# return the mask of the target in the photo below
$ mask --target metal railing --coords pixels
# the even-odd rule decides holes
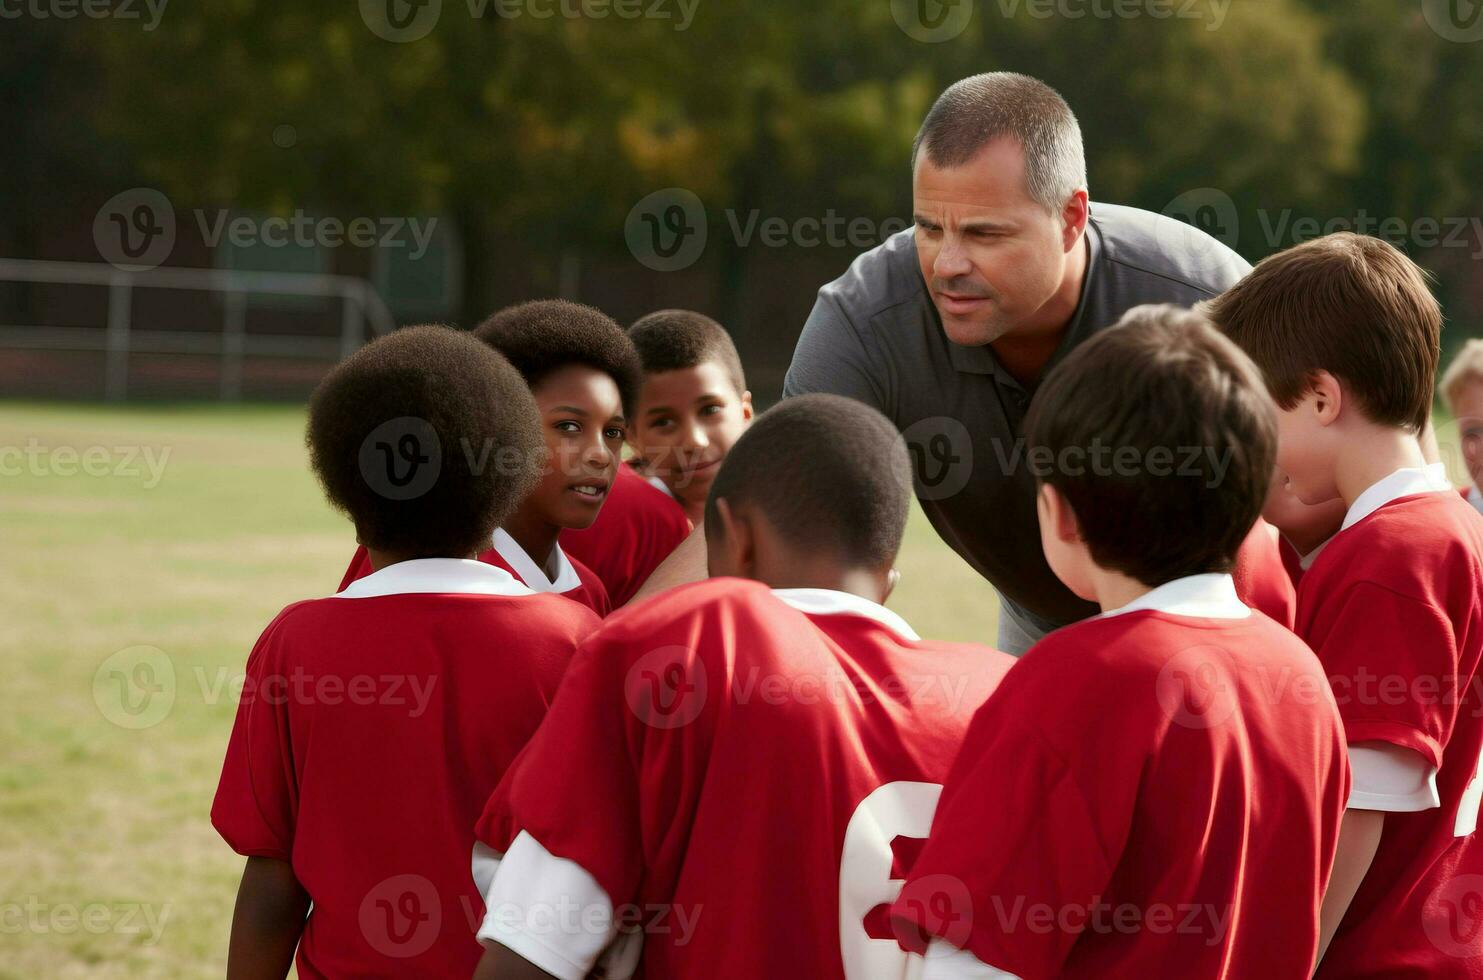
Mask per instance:
[[[73,327],[0,326],[0,348],[44,350],[106,351],[105,396],[112,401],[124,401],[128,390],[128,362],[130,354],[220,354],[220,392],[222,400],[240,400],[244,358],[313,356],[336,360],[354,352],[365,340],[365,324],[378,336],[396,328],[392,315],[377,291],[366,280],[342,275],[183,268],[162,268],[134,271],[96,263],[0,258],[0,281],[95,286],[108,288],[107,317],[100,335]],[[245,329],[248,296],[253,293],[341,298],[342,308],[339,338],[302,334],[248,335]],[[223,295],[223,327],[220,333],[182,330],[137,330],[132,325],[133,292],[136,287],[204,291]]]

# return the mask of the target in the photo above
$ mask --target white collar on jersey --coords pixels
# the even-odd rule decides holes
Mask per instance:
[[[901,616],[881,605],[857,595],[836,590],[813,588],[794,588],[790,589],[772,589],[773,594],[785,603],[806,614],[817,615],[832,615],[839,614],[860,616],[882,624],[905,640],[920,641],[920,637]]]
[[[677,499],[673,492],[663,480],[656,476],[643,476],[643,474],[639,474],[652,486],[664,493],[672,499]]]
[[[1142,610],[1151,610],[1173,615],[1204,618],[1241,619],[1251,616],[1253,612],[1239,599],[1232,575],[1223,573],[1206,573],[1184,577],[1162,584],[1125,605],[1104,613],[1099,618],[1107,618]]]
[[[1347,512],[1340,531],[1347,529],[1370,515],[1385,505],[1402,497],[1429,492],[1454,492],[1446,476],[1445,466],[1441,464],[1431,464],[1424,467],[1399,469],[1373,484],[1358,496]]]
[[[408,560],[389,565],[352,583],[333,597],[349,599],[405,594],[438,593],[519,596],[536,594],[504,569],[480,561],[465,559],[430,558]]]
[[[554,580],[548,578],[545,572],[506,531],[496,528],[493,537],[493,546],[496,551],[529,588],[537,592],[565,593],[577,588],[583,583],[559,544],[554,548],[557,571]]]
[[[1440,462],[1427,465],[1424,470],[1425,475],[1438,487],[1450,487],[1450,483],[1447,475],[1445,463]],[[1300,569],[1307,571],[1328,543],[1327,539],[1307,554],[1300,557],[1299,562]],[[1379,502],[1365,514],[1355,517],[1353,522],[1349,521],[1347,512],[1344,527],[1348,527],[1390,500],[1385,500]],[[1412,469],[1397,471],[1401,473],[1416,473],[1421,471]],[[1399,496],[1408,495],[1413,492],[1409,490]],[[1355,501],[1357,507],[1364,495]],[[1369,489],[1373,490],[1381,484],[1377,484]],[[1393,497],[1388,499],[1397,499]]]
[[[1467,500],[1483,515],[1483,492],[1476,484],[1469,489]]]

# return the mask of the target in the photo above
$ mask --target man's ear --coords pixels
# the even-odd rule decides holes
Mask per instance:
[[[756,561],[756,539],[754,527],[744,514],[740,514],[733,510],[728,499],[716,498],[715,506],[719,535],[718,545],[720,552],[722,573],[752,579]],[[713,558],[711,564],[713,570],[718,563]]]
[[[754,411],[752,395],[749,389],[741,394],[742,416],[745,421],[750,421],[754,416]]]
[[[1078,522],[1074,511],[1062,495],[1051,484],[1045,483],[1040,486],[1037,499],[1037,507],[1042,527],[1049,529],[1057,540],[1068,542],[1077,541],[1081,537]]]
[[[1328,372],[1319,370],[1310,377],[1310,392],[1316,422],[1325,427],[1337,422],[1342,414],[1344,405],[1344,391],[1338,379]]]
[[[1062,210],[1061,217],[1063,224],[1063,250],[1069,252],[1080,242],[1090,217],[1089,193],[1085,188],[1078,188],[1067,201]]]

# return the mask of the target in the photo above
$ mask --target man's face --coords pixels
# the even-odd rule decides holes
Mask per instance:
[[[1024,154],[1016,139],[1002,138],[991,141],[969,162],[953,169],[935,166],[924,148],[919,154],[913,178],[915,238],[922,275],[949,339],[963,346],[979,346],[991,343],[1027,322],[1056,295],[1065,274],[1068,250],[1081,241],[1079,230],[1069,233],[1062,213],[1052,214],[1028,195]]]

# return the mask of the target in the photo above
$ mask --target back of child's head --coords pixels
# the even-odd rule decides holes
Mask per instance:
[[[832,556],[843,567],[884,570],[894,561],[904,534],[911,495],[911,472],[908,453],[893,424],[878,411],[855,400],[834,395],[814,394],[789,398],[758,417],[731,449],[712,485],[706,507],[707,536],[713,540],[722,528],[716,501],[724,499],[732,512],[754,507],[799,554]]]
[[[1440,382],[1439,389],[1446,407],[1455,416],[1462,412],[1460,405],[1467,390],[1474,385],[1483,386],[1483,338],[1475,338],[1467,340],[1450,363]]]
[[[727,331],[713,319],[697,312],[677,308],[652,312],[638,320],[629,328],[629,335],[638,351],[646,375],[696,367],[702,363],[714,362],[722,367],[739,395],[747,390],[742,363],[733,341]]]
[[[1083,539],[1095,564],[1153,586],[1188,575],[1231,570],[1237,551],[1262,510],[1276,460],[1276,413],[1253,363],[1199,314],[1172,306],[1142,306],[1129,311],[1119,323],[1078,346],[1040,385],[1026,421],[1029,461],[1040,481],[1054,488],[1074,512]]]
[[[559,369],[575,364],[589,367],[612,377],[626,411],[633,412],[642,371],[637,353],[627,334],[613,319],[594,307],[558,299],[529,301],[501,309],[487,318],[475,329],[474,334],[505,356],[520,372],[532,388],[538,387],[543,379]]]
[[[1284,409],[1292,409],[1309,390],[1312,375],[1323,370],[1338,380],[1372,423],[1421,433],[1429,418],[1439,357],[1442,313],[1428,286],[1426,274],[1402,252],[1380,239],[1347,232],[1314,239],[1264,259],[1246,278],[1206,305],[1205,312],[1219,329],[1244,349],[1261,369],[1275,401]]]
[[[524,380],[505,358],[463,331],[443,326],[412,326],[372,341],[331,370],[311,396],[306,438],[313,467],[331,503],[352,518],[360,542],[370,549],[417,557],[469,556],[489,541],[495,527],[506,519],[536,480],[543,453],[536,405]]]

